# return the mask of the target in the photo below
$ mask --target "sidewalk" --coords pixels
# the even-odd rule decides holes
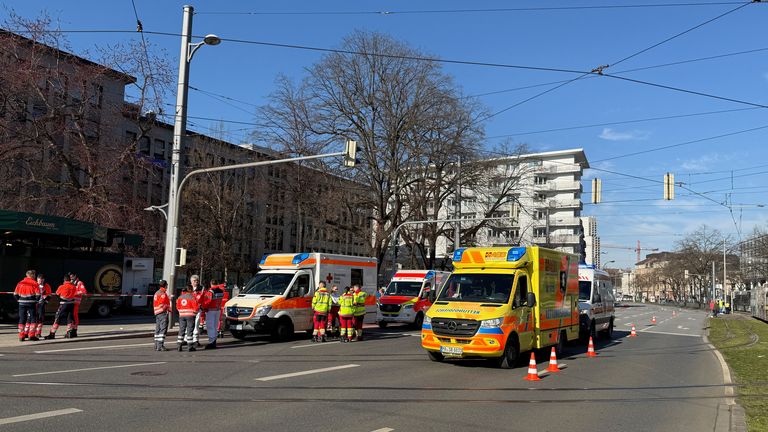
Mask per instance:
[[[52,340],[42,340],[35,342],[31,341],[19,342],[17,325],[6,322],[0,324],[0,348],[33,345],[42,345],[80,341],[102,340],[136,338],[152,338],[154,331],[154,316],[143,316],[128,315],[126,316],[117,316],[105,319],[81,319],[78,331],[78,337],[74,339],[65,339],[66,327],[62,325],[57,332],[56,339]],[[51,327],[50,323],[46,323],[43,328],[43,335],[47,335]],[[177,331],[175,328],[169,331],[168,335],[176,335]]]

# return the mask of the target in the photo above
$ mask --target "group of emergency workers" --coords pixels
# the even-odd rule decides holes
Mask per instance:
[[[44,274],[39,274],[34,270],[27,270],[25,278],[18,283],[14,291],[14,296],[18,303],[19,320],[18,325],[19,341],[22,342],[28,339],[32,341],[38,341],[42,336],[45,306],[52,296],[57,296],[59,300],[59,306],[49,333],[43,339],[54,339],[60,324],[65,323],[67,327],[65,338],[72,338],[77,337],[77,331],[79,323],[79,307],[83,297],[87,295],[85,284],[79,280],[75,273],[67,273],[63,279],[63,283],[53,293],[50,285],[45,282]]]
[[[340,294],[337,286],[333,286],[330,292],[327,290],[325,282],[320,282],[312,299],[313,321],[314,322],[312,342],[326,342],[326,331],[330,330],[336,334],[336,320],[339,324],[338,336],[340,341],[346,343],[354,340],[363,341],[363,321],[366,313],[365,304],[367,294],[358,284],[351,287],[345,287],[344,292]]]
[[[203,349],[216,349],[216,342],[221,332],[223,309],[229,297],[225,284],[218,284],[216,280],[211,280],[208,289],[201,285],[199,276],[193,275],[190,279],[190,285],[184,287],[182,291],[175,300],[175,304],[179,317],[179,330],[177,340],[177,350],[182,352],[185,345],[191,353],[201,346],[199,342],[199,332],[201,325],[205,324],[208,342]],[[164,344],[171,316],[171,297],[167,291],[167,284],[166,280],[160,280],[158,291],[154,294],[153,306],[156,322],[154,337],[154,351],[168,351]]]

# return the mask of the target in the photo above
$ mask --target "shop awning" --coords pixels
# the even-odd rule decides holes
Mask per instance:
[[[102,243],[107,243],[108,237],[108,228],[91,223],[68,218],[31,213],[0,210],[0,232],[31,232],[82,238],[96,241]]]

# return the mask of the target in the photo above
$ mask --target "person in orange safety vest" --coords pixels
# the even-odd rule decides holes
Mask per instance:
[[[72,331],[72,326],[74,321],[73,312],[74,312],[75,298],[77,289],[75,285],[71,282],[69,274],[64,277],[63,284],[57,288],[55,295],[59,297],[59,307],[57,311],[49,334],[44,339],[53,339],[62,319],[66,320],[67,324],[67,330],[65,338],[69,338]]]
[[[26,272],[26,277],[17,284],[14,291],[14,296],[18,303],[18,311],[19,315],[18,322],[18,329],[19,341],[22,342],[28,338],[34,341],[39,339],[35,336],[36,316],[36,308],[40,297],[39,292],[39,286],[36,279],[36,273],[33,269]]]
[[[36,312],[37,317],[34,335],[38,339],[42,337],[43,324],[45,313],[45,306],[48,300],[48,298],[52,293],[51,286],[45,282],[45,278],[43,274],[37,274],[37,280],[39,289],[40,297],[37,305]]]
[[[77,337],[77,332],[79,325],[79,308],[83,297],[87,295],[87,291],[85,285],[78,277],[76,273],[70,273],[70,280],[72,284],[76,286],[76,291],[74,307],[73,313],[74,319],[74,323],[71,330],[70,335],[71,338]]]
[[[181,295],[176,301],[176,305],[179,316],[179,330],[177,340],[177,350],[182,351],[185,344],[188,346],[188,351],[192,352],[196,351],[195,344],[192,343],[193,331],[195,324],[196,316],[200,308],[192,292],[192,286],[186,286]]]
[[[167,283],[164,279],[159,282],[159,289],[154,295],[153,306],[156,322],[154,337],[154,345],[155,351],[167,351],[164,345],[165,338],[168,328],[170,311],[171,309],[170,298],[167,293]]]
[[[221,312],[222,302],[224,296],[222,287],[215,280],[211,280],[210,284],[211,288],[203,293],[201,300],[201,308],[205,314],[206,330],[208,338],[208,343],[205,347],[206,350],[212,349],[216,349],[216,342],[218,334],[218,325]]]

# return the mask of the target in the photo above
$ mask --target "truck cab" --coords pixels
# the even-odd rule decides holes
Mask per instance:
[[[579,332],[581,340],[586,340],[591,336],[595,340],[600,332],[604,333],[608,338],[612,338],[615,318],[615,301],[612,282],[608,273],[592,265],[580,264],[579,269]]]
[[[406,323],[421,329],[424,315],[432,303],[432,297],[449,275],[449,272],[428,270],[405,270],[396,272],[382,296],[378,299],[376,320],[379,327],[384,328],[390,323]]]

